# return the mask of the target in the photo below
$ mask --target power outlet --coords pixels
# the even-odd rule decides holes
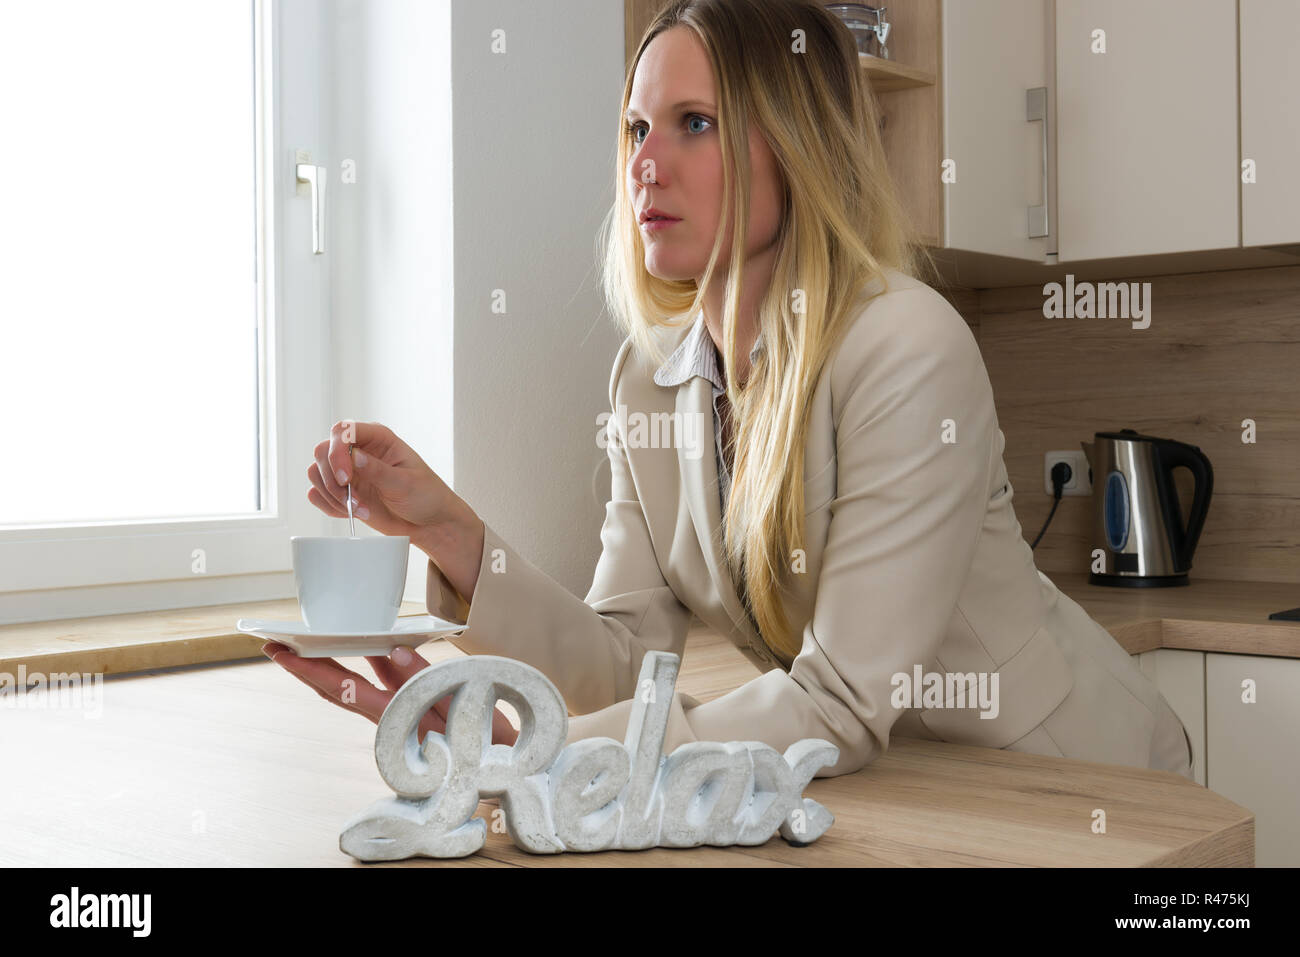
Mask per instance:
[[[1067,464],[1071,470],[1070,480],[1063,486],[1062,496],[1086,496],[1092,494],[1092,484],[1089,465],[1086,454],[1081,450],[1047,451],[1044,461],[1044,486],[1046,494],[1050,496],[1054,494],[1051,472],[1053,467],[1060,462]]]

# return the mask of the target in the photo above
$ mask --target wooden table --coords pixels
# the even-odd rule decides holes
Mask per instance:
[[[32,709],[40,694],[28,694],[23,708],[0,709],[0,751],[7,769],[0,799],[0,864],[27,866],[362,866],[337,848],[343,822],[374,800],[390,794],[375,768],[373,723],[327,703],[266,659],[108,676],[103,680],[100,717],[65,708]],[[1249,811],[1175,774],[895,737],[887,754],[855,774],[813,780],[804,793],[830,808],[836,819],[827,835],[807,847],[790,847],[778,835],[761,847],[670,849],[531,856],[489,829],[487,847],[469,858],[449,862],[422,858],[380,866],[1064,866],[1201,865],[1252,866],[1254,859],[1254,818]],[[756,674],[738,652],[718,636],[698,631],[691,634],[678,687],[704,701],[717,696]],[[420,649],[432,661],[462,654],[450,643],[433,642]],[[1093,811],[1106,810],[1107,834],[1092,833]],[[343,659],[346,665],[373,679],[364,659]],[[489,818],[495,806],[484,803],[478,813]]]

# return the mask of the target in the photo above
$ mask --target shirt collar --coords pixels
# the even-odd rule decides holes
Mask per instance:
[[[697,375],[709,380],[717,391],[723,391],[720,356],[708,332],[702,311],[688,334],[660,368],[654,373],[654,381],[661,386],[677,386]],[[750,352],[751,365],[764,346],[761,332]]]

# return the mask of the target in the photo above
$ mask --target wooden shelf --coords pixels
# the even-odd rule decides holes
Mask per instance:
[[[938,80],[933,72],[911,67],[893,60],[887,60],[865,54],[859,54],[859,63],[876,94],[906,89],[934,86]]]

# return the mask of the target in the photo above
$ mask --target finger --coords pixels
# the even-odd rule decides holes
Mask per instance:
[[[309,503],[313,505],[328,515],[335,518],[347,518],[346,512],[332,503],[333,501],[327,502],[324,496],[317,488],[308,489],[308,497]]]
[[[436,732],[440,734],[445,734],[445,720],[431,711],[422,718],[419,728],[419,735],[418,740],[422,743],[429,732]]]
[[[333,514],[346,516],[346,501],[337,501],[328,489],[320,473],[319,466],[314,462],[308,469],[308,476],[323,505],[325,510]],[[309,501],[312,499],[309,490]]]
[[[366,660],[370,663],[376,675],[386,688],[395,692],[401,688],[405,682],[405,677],[394,667],[386,656],[366,656]]]
[[[322,471],[328,473],[328,478],[335,480],[340,485],[346,485],[352,479],[354,466],[352,459],[352,447],[358,445],[364,446],[372,444],[377,432],[376,424],[344,419],[335,423],[331,429],[326,462],[322,464]],[[377,450],[379,455],[383,450]]]
[[[412,656],[411,660],[404,666],[397,665],[388,656],[365,656],[384,686],[395,693],[412,677],[429,666],[428,661],[408,647],[404,646],[393,651],[395,658],[398,651],[403,651]],[[437,713],[444,725],[447,717],[452,695],[449,694],[434,704],[431,709]]]
[[[355,702],[343,700],[342,695],[335,695],[319,687],[313,680],[309,679],[295,663],[303,660],[284,645],[274,642],[268,642],[263,651],[286,670],[315,693],[321,699],[360,715],[377,724],[392,695],[384,692],[377,692],[382,698],[383,707],[377,707],[380,701],[368,696],[364,703],[359,698]]]
[[[382,715],[382,710],[377,714],[365,709],[360,708],[355,704],[343,702],[333,698],[325,692],[313,686],[307,685],[323,700],[340,707],[350,712],[359,714],[377,725]]]
[[[305,682],[328,695],[331,700],[345,707],[352,705],[365,714],[377,721],[392,695],[376,688],[362,676],[345,668],[330,658],[303,658],[290,653],[274,655],[273,660]],[[345,701],[345,695],[351,700]]]
[[[399,646],[390,653],[392,657],[378,656],[365,656],[367,660],[386,687],[395,691],[399,689],[411,678],[429,666],[429,662],[417,654],[408,646]]]
[[[352,450],[352,487],[355,496],[358,489],[363,489],[370,493],[372,489],[381,498],[402,498],[409,478],[409,473],[389,464],[381,457],[358,446]]]
[[[335,500],[340,507],[344,507],[347,493],[345,487],[346,481],[339,483],[336,466],[331,464],[331,456],[335,441],[331,439],[329,445],[323,448],[324,443],[316,447],[315,454],[315,460],[320,472],[320,477],[328,494]]]
[[[332,428],[328,449],[328,469],[337,481],[339,469],[355,484],[379,483],[376,487],[385,488],[384,483],[402,477],[396,467],[407,465],[414,456],[413,451],[391,430],[379,423],[342,420]],[[374,464],[374,476],[356,470],[369,469]],[[356,459],[357,450],[365,453],[361,460]],[[351,432],[351,443],[344,441]],[[340,484],[348,484],[346,479]]]
[[[429,662],[409,646],[399,645],[390,654],[389,663],[395,672],[403,676],[403,681],[407,680],[430,666]]]
[[[273,660],[316,694],[323,699],[351,711],[355,711],[377,722],[378,718],[359,708],[354,703],[346,702],[332,697],[297,669],[285,663],[291,659],[284,657]]]
[[[498,710],[494,709],[493,722],[493,734],[492,739],[494,743],[512,744],[516,742],[518,732],[505,714]]]

